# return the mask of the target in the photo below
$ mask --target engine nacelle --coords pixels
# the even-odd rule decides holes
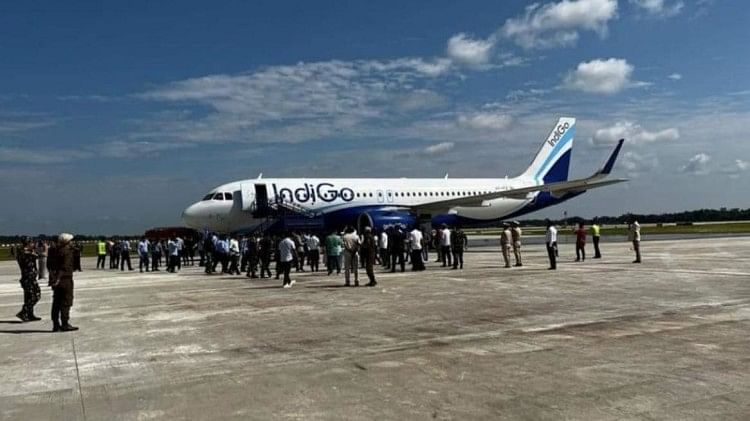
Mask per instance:
[[[381,231],[390,227],[400,226],[405,229],[410,229],[418,225],[418,219],[416,215],[400,208],[395,210],[373,210],[361,213],[358,218],[357,223],[359,232],[363,231],[365,227],[370,227],[377,231]]]

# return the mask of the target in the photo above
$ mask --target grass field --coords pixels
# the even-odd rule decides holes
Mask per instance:
[[[676,225],[672,224],[659,227],[654,224],[641,225],[641,232],[643,235],[654,234],[737,234],[750,233],[750,222],[732,222],[730,223],[720,223],[685,225]],[[601,230],[602,235],[627,235],[627,227],[623,225],[618,226],[603,226]],[[466,230],[467,235],[499,235],[502,230],[495,228],[488,229]],[[543,234],[545,230],[543,227],[522,227],[523,231],[525,235]],[[563,234],[573,229],[571,227],[562,227],[558,226],[558,230]]]

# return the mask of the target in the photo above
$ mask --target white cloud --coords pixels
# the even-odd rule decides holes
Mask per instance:
[[[400,110],[408,112],[412,111],[433,109],[443,106],[447,102],[446,98],[439,94],[431,90],[419,89],[401,96],[396,99],[396,105]]]
[[[682,0],[678,0],[671,2],[664,0],[630,0],[630,3],[634,5],[648,15],[654,17],[671,17],[679,14],[684,7],[684,3]]]
[[[723,172],[729,175],[730,178],[737,178],[743,173],[750,169],[750,162],[743,160],[739,159],[735,159],[733,163],[723,169]]]
[[[563,0],[556,3],[549,3],[542,5],[535,3],[527,7],[524,15],[506,20],[499,33],[506,38],[512,39],[515,43],[524,48],[550,48],[575,44],[579,37],[579,31],[593,31],[603,37],[607,32],[607,25],[609,21],[617,17],[617,0]]]
[[[652,143],[653,142],[673,141],[679,139],[680,135],[678,128],[668,128],[657,131],[649,131],[637,124],[631,121],[620,121],[611,126],[596,130],[591,140],[592,144],[597,145],[612,144],[623,138],[630,144]]]
[[[699,153],[690,158],[688,162],[684,165],[680,167],[680,171],[687,173],[698,175],[703,175],[708,174],[708,164],[711,158],[708,154],[704,153]]]
[[[167,138],[170,142],[295,142],[323,138],[344,133],[356,135],[368,124],[389,122],[395,118],[394,110],[415,112],[443,102],[439,95],[423,87],[435,78],[448,75],[452,65],[449,59],[402,58],[393,60],[330,61],[266,67],[253,73],[234,75],[219,74],[179,81],[136,96],[141,99],[200,106],[183,115],[163,116],[153,123],[151,129],[139,135],[146,140]]]
[[[457,119],[459,126],[477,130],[492,130],[496,131],[505,129],[512,123],[512,117],[506,114],[498,112],[475,112],[477,113],[465,114],[460,114]]]
[[[625,171],[628,177],[635,178],[645,173],[647,173],[655,169],[659,166],[658,158],[652,154],[643,155],[632,151],[626,151],[623,155],[622,159],[618,161],[618,167],[623,168]]]
[[[0,120],[0,133],[6,133],[19,132],[37,129],[47,127],[56,124],[55,120],[24,121],[12,120]]]
[[[668,76],[669,80],[670,79],[677,81],[682,79],[682,75],[678,73],[673,73]]]
[[[185,145],[169,143],[159,143],[144,141],[113,141],[99,145],[96,150],[101,156],[111,158],[141,158],[154,157],[160,152],[172,149],[182,148]]]
[[[429,155],[436,155],[443,154],[453,149],[455,145],[454,142],[442,142],[437,144],[431,145],[425,148],[425,152]]]
[[[448,57],[456,63],[472,66],[477,66],[485,64],[489,62],[491,52],[494,45],[491,41],[479,39],[473,39],[464,33],[460,33],[453,36],[448,40],[446,52]]]
[[[66,150],[43,148],[32,149],[30,148],[6,147],[0,146],[0,162],[24,163],[29,164],[49,164],[64,163],[81,159],[90,158],[92,154],[84,151]]]
[[[598,94],[613,94],[629,87],[642,85],[642,83],[634,82],[630,79],[634,69],[635,68],[624,59],[608,58],[610,59],[595,59],[588,62],[583,62],[579,63],[576,69],[568,73],[564,79],[563,87],[569,89]]]

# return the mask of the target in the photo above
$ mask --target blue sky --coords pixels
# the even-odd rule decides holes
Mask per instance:
[[[415,176],[496,177],[523,171],[558,116],[571,115],[579,118],[571,175],[585,175],[599,166],[619,136],[628,139],[615,172],[631,179],[629,183],[595,191],[537,216],[585,215],[673,211],[705,207],[750,207],[750,145],[745,139],[750,116],[749,3],[724,0],[565,0],[534,3],[520,1],[342,2],[281,1],[165,2],[5,2],[0,8],[0,132],[0,232],[29,234],[67,230],[82,233],[137,233],[149,227],[178,224],[181,210],[217,184],[258,175],[291,177],[314,176],[339,177]]]

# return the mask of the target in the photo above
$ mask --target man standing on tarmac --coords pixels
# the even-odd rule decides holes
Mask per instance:
[[[442,258],[442,267],[452,267],[451,248],[451,231],[446,224],[442,224],[440,243]]]
[[[591,226],[591,230],[594,248],[595,253],[594,258],[596,259],[601,258],[601,255],[599,247],[600,235],[600,226],[595,218]]]
[[[34,244],[32,240],[28,239],[23,242],[23,247],[16,250],[16,257],[21,273],[20,283],[22,287],[24,296],[24,303],[21,311],[16,315],[22,322],[37,321],[42,319],[34,315],[34,307],[41,298],[41,292],[37,280],[38,273],[37,268],[37,255],[34,249]]]
[[[380,253],[381,265],[388,269],[390,268],[390,258],[388,254],[388,239],[389,241],[387,230],[383,229],[379,236],[378,243]]]
[[[131,271],[133,270],[131,265],[130,256],[130,244],[127,239],[123,239],[120,243],[120,270],[124,272],[125,264],[127,261],[128,270]]]
[[[51,313],[53,324],[53,332],[62,332],[79,330],[78,328],[69,324],[70,314],[70,310],[73,304],[73,273],[74,263],[73,250],[71,244],[73,238],[72,234],[64,233],[59,235],[57,245],[51,267],[50,284],[53,290],[53,300]]]
[[[100,238],[97,242],[96,247],[97,245],[97,269],[104,269],[107,252],[107,244],[104,240],[104,238]]]
[[[640,229],[640,225],[637,221],[635,217],[631,215],[628,219],[629,224],[628,229],[628,239],[632,242],[633,250],[636,254],[636,258],[632,263],[641,263],[640,241],[641,241]]]
[[[364,233],[363,248],[362,246],[363,254],[361,257],[365,263],[365,267],[369,282],[366,286],[373,287],[377,285],[374,273],[374,267],[378,250],[378,245],[371,227],[366,227]]]
[[[547,228],[545,237],[546,243],[546,247],[550,263],[549,270],[556,270],[556,264],[557,242],[557,230],[553,223],[548,219],[546,221]]]
[[[578,228],[574,232],[576,236],[576,262],[581,261],[585,261],[585,254],[586,234],[586,230],[584,226],[583,222],[578,222]]]
[[[327,272],[329,276],[332,274],[335,268],[337,276],[341,270],[339,259],[339,255],[341,254],[343,245],[341,237],[337,233],[335,229],[325,238],[325,248],[327,260],[326,262]]]
[[[519,267],[523,266],[522,262],[521,247],[521,243],[522,231],[520,225],[518,221],[512,221],[511,224],[511,230],[513,251],[515,259],[515,266]]]
[[[396,268],[397,262],[400,266],[401,272],[405,272],[404,249],[404,233],[400,227],[393,228],[389,237],[389,244],[391,264],[391,273],[396,272]]]
[[[423,245],[422,243],[423,237],[422,233],[418,227],[416,227],[409,233],[409,239],[411,246],[411,251],[412,271],[421,271],[425,270],[424,262],[422,256],[422,249]],[[443,262],[445,262],[446,256],[443,256]],[[443,230],[447,232],[447,228]]]
[[[343,238],[344,252],[345,280],[345,286],[350,286],[350,276],[353,270],[355,286],[359,286],[358,277],[358,255],[361,245],[360,239],[355,230],[351,227],[347,227]]]
[[[460,226],[456,226],[451,235],[451,240],[453,252],[453,269],[463,269],[463,256],[464,250],[467,245],[467,238],[465,234],[462,230]]]
[[[505,265],[504,268],[510,268],[510,253],[512,237],[512,233],[508,224],[503,222],[503,229],[500,240],[501,246],[501,250]]]
[[[142,237],[137,246],[137,249],[139,257],[139,270],[142,274],[145,265],[146,272],[149,272],[149,250],[150,244],[146,237]]]
[[[280,242],[278,246],[280,269],[283,274],[283,279],[282,288],[291,288],[295,281],[290,280],[290,273],[292,264],[297,258],[296,246],[294,241],[291,239],[288,233]]]

